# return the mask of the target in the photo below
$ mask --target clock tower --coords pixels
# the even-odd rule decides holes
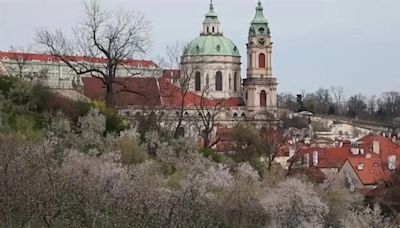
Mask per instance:
[[[256,10],[256,14],[251,23],[249,31],[247,49],[247,77],[243,82],[243,86],[244,98],[247,110],[253,112],[266,111],[275,114],[277,107],[277,80],[273,77],[272,70],[272,45],[270,31],[267,20],[265,19],[261,2],[259,1]]]

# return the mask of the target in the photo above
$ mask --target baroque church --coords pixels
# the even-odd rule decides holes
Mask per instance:
[[[163,122],[168,126],[171,122],[176,121],[177,114],[180,110],[184,109],[184,119],[182,125],[185,130],[185,135],[198,135],[198,122],[204,121],[200,112],[201,110],[206,118],[212,117],[211,124],[215,125],[217,130],[233,128],[239,123],[245,122],[258,128],[275,126],[280,122],[277,118],[277,81],[272,72],[272,44],[269,26],[263,12],[263,7],[260,0],[257,5],[254,17],[251,21],[249,30],[246,56],[247,64],[246,78],[242,79],[241,71],[242,63],[239,46],[223,35],[221,23],[211,1],[202,26],[200,36],[191,41],[182,54],[180,70],[162,69],[152,61],[146,60],[127,60],[125,65],[121,69],[117,69],[119,82],[125,84],[125,89],[139,93],[133,93],[125,92],[119,85],[115,85],[115,104],[121,113],[129,118],[141,113],[154,112],[164,116]],[[100,80],[89,75],[77,75],[65,64],[58,58],[45,54],[40,54],[5,52],[0,52],[0,74],[9,75],[18,72],[29,78],[35,78],[43,84],[51,88],[77,98],[84,97],[96,100],[105,99],[105,88]],[[101,66],[105,64],[103,58],[68,57],[81,64],[85,62]],[[188,80],[187,91],[183,95],[180,83],[186,76]],[[137,72],[138,76],[130,77],[132,72]],[[24,63],[24,68],[19,67]]]
[[[203,23],[203,29],[200,35],[190,43],[183,54],[181,66],[182,73],[185,74],[189,69],[194,71],[194,77],[190,85],[190,90],[200,96],[204,96],[210,99],[228,99],[233,97],[242,99],[249,116],[260,114],[260,112],[268,112],[274,115],[277,110],[277,82],[272,73],[272,45],[269,26],[267,21],[263,13],[263,7],[259,0],[256,10],[255,16],[251,23],[248,36],[247,51],[247,78],[242,81],[241,72],[241,58],[237,45],[223,35],[221,24],[215,11],[212,1]]]

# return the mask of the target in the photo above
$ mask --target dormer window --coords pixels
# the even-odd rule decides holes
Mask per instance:
[[[217,44],[216,49],[218,52],[221,50],[221,46],[219,45],[218,46]]]
[[[261,34],[264,34],[265,30],[262,26],[261,28],[260,26],[259,31]]]

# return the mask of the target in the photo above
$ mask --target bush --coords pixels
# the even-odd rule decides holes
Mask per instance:
[[[111,133],[118,134],[122,131],[126,129],[127,129],[127,124],[125,124],[124,120],[113,107],[109,107],[103,102],[101,101],[97,101],[94,103],[95,107],[99,109],[101,114],[105,115],[106,119],[106,133]]]
[[[121,153],[121,162],[124,164],[129,165],[141,163],[148,159],[148,155],[144,148],[141,147],[135,138],[125,137],[121,137],[116,142],[117,146]]]

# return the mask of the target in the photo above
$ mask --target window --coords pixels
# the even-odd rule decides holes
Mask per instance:
[[[252,65],[253,61],[252,58],[252,54],[249,54],[249,64],[250,68],[253,68],[253,63]]]
[[[259,68],[265,68],[266,64],[266,61],[265,54],[261,53],[259,56]]]
[[[262,107],[266,107],[266,100],[267,96],[265,91],[263,89],[260,94],[260,106]]]
[[[232,79],[231,81],[231,75],[229,73],[229,90],[233,89],[230,87],[232,87],[231,84]]]
[[[219,71],[216,73],[215,82],[215,90],[217,91],[221,91],[223,90],[222,81],[222,73],[223,72]]]
[[[213,26],[212,28],[212,33],[214,33],[215,32],[215,28]]]
[[[209,27],[207,27],[207,33],[209,33]]]
[[[235,72],[234,75],[234,91],[237,92],[238,90],[238,81],[237,72]]]
[[[201,91],[201,73],[197,71],[196,70],[195,77],[195,91]]]

